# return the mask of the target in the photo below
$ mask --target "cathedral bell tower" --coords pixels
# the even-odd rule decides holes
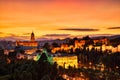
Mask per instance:
[[[35,37],[33,31],[31,34],[31,41],[35,41]]]

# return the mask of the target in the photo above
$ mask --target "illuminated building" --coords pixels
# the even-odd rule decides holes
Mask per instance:
[[[85,40],[79,40],[81,41],[75,40],[75,48],[74,45],[70,45],[70,46],[67,44],[61,44],[61,46],[59,47],[55,47],[52,49],[52,53],[56,53],[54,52],[61,50],[59,51],[65,50],[63,51],[68,51],[73,48],[74,51],[76,48],[79,48],[83,46],[84,44],[85,46]]]
[[[81,41],[75,40],[75,48],[78,48],[83,46],[84,44],[85,46],[85,40],[79,40]]]
[[[88,49],[89,47],[89,50],[92,50],[93,46],[94,45],[89,45]]]
[[[35,53],[36,49],[32,49],[28,50],[25,50],[25,54],[31,54]]]
[[[78,68],[78,65],[77,56],[61,56],[59,57],[53,57],[53,62],[55,62],[59,65],[57,66],[61,66],[67,69],[68,67],[69,69],[69,66],[73,67]]]
[[[61,46],[61,50],[68,50],[68,45],[66,44],[62,44]]]
[[[66,51],[70,49],[68,45],[67,44],[63,44],[59,47],[56,47],[52,49],[52,53],[56,53],[54,52],[61,50],[59,51],[65,50]],[[70,47],[71,47],[71,46],[70,45]]]
[[[118,46],[118,52],[120,52],[120,43]]]
[[[31,41],[34,42],[35,41],[35,37],[33,31],[31,34]]]
[[[34,56],[28,56],[28,59],[32,59],[36,61],[40,60],[45,59],[44,56],[45,58],[46,56],[46,60],[43,61],[47,62],[46,61],[50,63],[51,64],[55,63],[55,61],[58,65],[59,66],[63,66],[61,67],[68,68],[69,66],[73,67],[78,68],[78,63],[77,56],[73,55],[61,56],[63,55],[59,56],[53,56],[48,53],[46,49],[43,49],[41,56],[40,54],[38,54]]]
[[[95,44],[102,41],[99,41],[101,40],[96,39],[93,40],[94,44]]]
[[[56,47],[51,50],[52,53],[57,53],[55,52],[61,50],[61,48],[60,47]]]
[[[104,44],[108,44],[108,42],[109,42],[107,38],[103,38],[102,40],[101,38],[101,42]]]
[[[94,44],[98,43],[107,44],[109,43],[109,40],[107,38],[103,38],[101,39],[95,39],[93,40]]]
[[[29,41],[16,41],[16,46],[24,46],[33,47],[37,47],[38,46],[38,42],[35,41],[35,37],[33,31],[31,34],[31,40]]]

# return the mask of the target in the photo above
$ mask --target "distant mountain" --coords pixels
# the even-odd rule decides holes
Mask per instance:
[[[23,39],[18,37],[5,37],[3,38],[4,37],[0,38],[0,40],[12,41],[21,40],[21,41],[25,39]]]
[[[37,38],[36,41],[43,41],[50,40],[48,38]]]
[[[119,40],[120,38],[120,34],[116,35],[104,34],[103,35],[101,34],[97,35],[89,35],[90,38],[95,39],[100,39],[105,37],[111,40],[114,39],[118,38]],[[12,36],[14,37],[8,36],[10,37],[0,37],[0,41],[3,40],[10,41],[14,41],[18,40],[25,41],[23,40],[29,41],[29,38],[27,37],[18,37]],[[53,37],[49,38],[43,37],[39,37],[41,38],[36,38],[36,41],[44,41],[51,40],[55,40],[57,39]],[[68,38],[68,37],[67,36],[67,38]]]
[[[110,40],[110,42],[117,43],[115,44],[120,44],[120,35],[114,35],[116,36],[112,36]]]
[[[120,35],[103,35],[99,36],[91,37],[93,39],[100,39],[105,37],[111,40],[112,39],[120,38]]]
[[[4,40],[7,41],[16,41],[17,39],[13,37],[7,37],[3,38],[0,38],[0,41]]]
[[[111,39],[115,39],[120,38],[120,35],[112,35],[114,36],[110,36],[107,38]]]

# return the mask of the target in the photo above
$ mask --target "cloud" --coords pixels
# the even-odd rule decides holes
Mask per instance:
[[[40,37],[42,38],[37,38],[36,41],[41,41],[52,40],[48,38],[44,38]]]
[[[70,36],[70,34],[45,34],[47,35],[42,35],[48,37],[52,37],[59,36],[57,37],[62,36]]]
[[[1,35],[13,36],[17,36],[17,35],[12,33],[8,33],[0,32]]]
[[[6,33],[10,36],[13,37],[17,37],[18,35],[10,33]]]
[[[32,33],[24,33],[21,35],[30,35]]]
[[[6,40],[11,41],[22,40],[23,41],[28,40],[29,41],[30,40],[29,37],[25,36],[8,36],[4,37],[0,37],[0,40]]]
[[[5,34],[2,32],[0,32],[0,34]]]
[[[0,39],[1,40],[3,40],[14,41],[19,40],[30,40],[30,36],[23,36],[25,35],[21,36],[17,34],[9,33],[0,32],[1,35],[6,35],[5,36],[1,36]]]
[[[45,34],[47,35],[42,35],[41,38],[44,38],[50,40],[58,39],[62,39],[67,38],[72,36],[69,34]]]
[[[73,31],[99,31],[99,29],[95,29],[85,28],[62,28],[64,29],[60,29],[58,30],[62,30]]]
[[[108,27],[110,28],[106,28],[109,29],[120,29],[120,27]]]

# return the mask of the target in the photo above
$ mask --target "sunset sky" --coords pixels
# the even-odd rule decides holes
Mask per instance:
[[[29,39],[30,35],[31,32],[34,31],[36,38],[43,39],[50,38],[48,39],[57,38],[61,38],[78,36],[91,35],[100,35],[108,34],[106,35],[115,34],[120,34],[120,0],[0,0],[0,38],[7,39]]]

